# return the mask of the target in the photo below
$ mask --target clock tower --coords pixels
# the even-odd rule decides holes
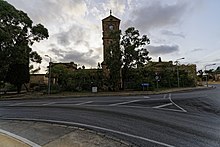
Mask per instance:
[[[121,20],[117,18],[113,16],[112,17],[112,13],[110,10],[110,16],[107,17],[102,20],[102,24],[103,36],[103,60],[104,60],[102,64],[105,65],[106,63],[106,58],[108,57],[107,53],[109,52],[106,51],[111,43],[113,42],[113,39],[110,34],[112,33],[110,32],[114,32],[119,31],[120,21]]]

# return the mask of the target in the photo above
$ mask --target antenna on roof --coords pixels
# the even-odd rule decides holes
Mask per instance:
[[[112,15],[112,10],[110,10],[110,15]]]

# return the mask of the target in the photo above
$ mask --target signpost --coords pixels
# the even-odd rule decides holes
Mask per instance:
[[[143,87],[143,91],[144,91],[144,87],[147,87],[147,91],[150,84],[148,83],[142,83],[141,86]]]
[[[158,82],[159,82],[161,77],[160,77],[158,73],[156,71],[155,75],[157,76],[155,76],[157,91],[158,89]]]

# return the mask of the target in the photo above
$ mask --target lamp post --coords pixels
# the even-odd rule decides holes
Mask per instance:
[[[179,60],[181,60],[186,59],[184,57],[182,58],[176,59],[175,64],[176,62],[177,68],[177,76],[178,88],[180,87],[180,83],[179,72],[178,66]]]
[[[208,88],[208,74],[206,72],[206,85]],[[216,65],[216,63],[212,64],[205,65],[205,73],[206,71],[206,67]]]
[[[49,62],[49,71],[48,84],[48,94],[50,94],[51,88],[51,68],[52,58],[48,55],[44,55],[50,59]]]

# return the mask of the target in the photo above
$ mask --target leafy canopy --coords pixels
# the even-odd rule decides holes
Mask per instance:
[[[150,41],[147,35],[140,36],[140,32],[133,27],[129,27],[122,36],[121,44],[123,53],[123,56],[124,68],[131,68],[137,66],[143,65],[147,63],[151,58],[148,55],[149,53],[145,47],[146,45],[150,43]]]
[[[41,63],[42,58],[36,53],[38,52],[33,52],[31,48],[34,42],[38,42],[49,37],[47,29],[43,25],[39,24],[33,26],[33,22],[28,16],[27,14],[22,11],[18,10],[13,6],[4,0],[0,0],[0,81],[6,81],[15,84],[17,83],[22,84],[28,81],[29,75],[23,72],[29,72],[29,63],[30,61],[34,62]],[[19,81],[11,78],[15,78],[12,73],[15,69],[17,73],[26,77],[19,79],[26,79]],[[19,70],[18,66],[24,68],[28,68],[24,70]],[[23,63],[26,66],[22,66]]]

